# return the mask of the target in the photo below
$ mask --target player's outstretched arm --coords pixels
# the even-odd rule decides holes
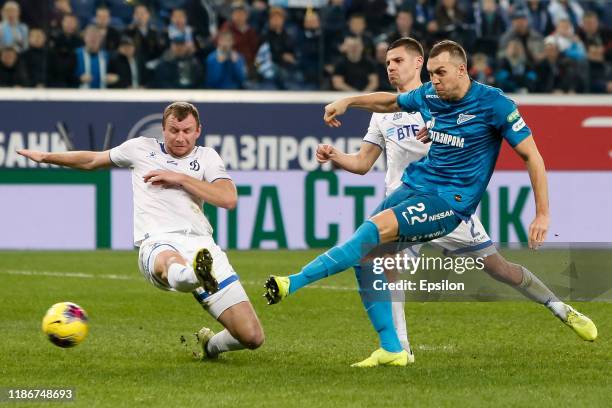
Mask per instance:
[[[380,155],[382,151],[380,147],[374,144],[362,141],[359,152],[352,154],[348,154],[343,152],[328,144],[320,144],[317,149],[316,154],[317,162],[324,163],[331,161],[341,168],[352,173],[363,175],[369,171]]]
[[[536,215],[534,221],[530,224],[528,241],[530,248],[536,249],[545,241],[550,221],[548,194],[547,178],[544,161],[538,150],[533,137],[529,136],[513,148],[525,162],[530,178],[535,200],[536,210]]]
[[[338,127],[342,124],[336,117],[344,114],[349,107],[367,110],[373,112],[379,112],[384,113],[393,112],[397,112],[401,110],[397,102],[397,95],[392,93],[382,92],[377,92],[364,95],[343,98],[325,106],[324,120],[329,127]]]
[[[100,152],[88,151],[78,151],[55,153],[38,151],[26,149],[19,149],[17,153],[39,163],[48,163],[77,169],[88,170],[93,170],[101,168],[108,168],[112,167],[112,162],[110,158],[109,150]]]
[[[214,206],[229,209],[235,208],[237,203],[237,191],[235,185],[232,180],[226,179],[218,179],[211,182],[203,181],[182,173],[169,171],[155,170],[148,173],[143,177],[145,183],[166,187],[178,187],[182,188],[191,194]]]

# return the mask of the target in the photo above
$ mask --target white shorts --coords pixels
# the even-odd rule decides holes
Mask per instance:
[[[497,252],[497,250],[477,216],[472,216],[467,222],[463,221],[450,233],[442,237],[428,242],[432,245],[443,250],[444,255],[450,255],[462,257],[479,257],[484,258]],[[424,244],[416,244],[408,247],[402,246],[405,248],[401,252],[413,257],[418,257]]]
[[[234,305],[246,301],[250,301],[244,289],[239,280],[237,280],[222,288],[217,292],[207,297],[200,287],[193,294],[194,296],[211,315],[216,319],[227,309]]]
[[[202,248],[208,249],[213,257],[213,274],[219,283],[220,290],[209,296],[200,289],[195,291],[194,295],[210,313],[216,318],[225,310],[232,305],[249,300],[238,278],[225,253],[217,246],[212,237],[191,235],[179,232],[154,235],[148,238],[141,243],[138,262],[140,271],[149,282],[161,290],[174,291],[169,285],[154,274],[154,264],[156,256],[162,251],[171,250],[179,252],[190,265],[197,251]]]
[[[467,222],[463,221],[450,233],[440,238],[430,241],[431,244],[442,249],[445,255],[451,255],[463,257],[480,257],[484,258],[497,252],[497,251],[486,231],[477,216],[472,216]]]

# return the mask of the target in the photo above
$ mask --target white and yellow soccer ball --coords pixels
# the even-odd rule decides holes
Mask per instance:
[[[47,312],[44,317],[42,323],[42,330],[51,342],[57,346],[64,348],[74,347],[82,342],[88,334],[88,318],[84,309],[74,303],[68,302],[62,302],[53,305]]]

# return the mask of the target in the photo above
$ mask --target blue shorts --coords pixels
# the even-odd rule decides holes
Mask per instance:
[[[441,237],[450,233],[459,225],[462,220],[451,207],[449,203],[437,195],[415,191],[403,183],[377,207],[373,214],[379,213],[390,208],[395,214],[399,227],[399,240],[405,242],[426,242]]]

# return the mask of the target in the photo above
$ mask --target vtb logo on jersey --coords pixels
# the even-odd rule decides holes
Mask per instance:
[[[190,170],[195,171],[197,171],[196,172],[200,170],[200,165],[196,158],[195,160],[194,159],[191,163],[190,161]]]

